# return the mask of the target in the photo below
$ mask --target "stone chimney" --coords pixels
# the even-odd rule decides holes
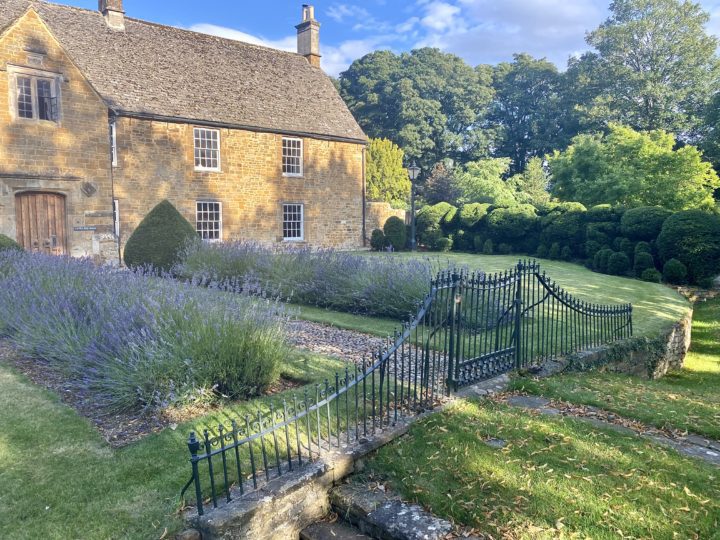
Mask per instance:
[[[306,4],[302,8],[302,22],[296,26],[298,42],[298,54],[304,56],[312,66],[320,68],[320,43],[319,39],[320,23],[314,19],[314,7]]]
[[[103,15],[108,27],[114,30],[121,31],[125,31],[125,26],[123,4],[122,0],[99,0],[99,10]]]

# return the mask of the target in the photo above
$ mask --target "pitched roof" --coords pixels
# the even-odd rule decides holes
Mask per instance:
[[[300,133],[324,137],[365,141],[366,137],[336,90],[330,78],[300,55],[125,17],[125,32],[109,30],[101,13],[37,0],[0,0],[0,29],[5,28],[32,6],[90,82],[111,108],[124,113],[176,118],[285,133]]]

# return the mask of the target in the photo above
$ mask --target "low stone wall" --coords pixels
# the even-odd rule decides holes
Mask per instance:
[[[625,373],[657,380],[671,370],[682,368],[691,343],[692,317],[692,312],[656,338],[636,337],[580,353],[569,356],[566,360],[563,370],[584,371],[591,369],[600,369],[613,372]]]
[[[393,209],[389,203],[383,202],[366,202],[366,233],[368,236],[376,229],[383,229],[384,224],[390,217],[394,216],[398,217],[404,221],[406,221],[406,211],[401,209]]]
[[[206,508],[206,515],[197,516],[195,509],[190,509],[185,517],[188,524],[193,528],[182,533],[188,538],[211,540],[244,538],[270,540],[283,540],[298,538],[301,530],[326,516],[331,509],[329,492],[333,486],[352,473],[362,470],[364,457],[407,432],[412,422],[425,417],[429,412],[405,420],[365,440],[358,446],[338,451],[326,451],[320,459],[293,472],[272,480],[254,492],[248,493],[228,503],[218,501],[218,509]]]

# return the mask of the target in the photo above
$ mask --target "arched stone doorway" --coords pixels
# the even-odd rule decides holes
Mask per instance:
[[[17,242],[28,251],[39,252],[57,255],[67,254],[67,228],[66,219],[65,196],[59,193],[43,192],[21,192],[15,196]]]

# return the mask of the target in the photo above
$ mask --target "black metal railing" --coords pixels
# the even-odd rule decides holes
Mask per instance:
[[[441,271],[432,281],[430,291],[413,320],[401,328],[371,360],[335,374],[334,380],[311,386],[280,401],[270,402],[264,410],[202,433],[191,433],[188,442],[192,475],[182,491],[181,498],[193,486],[198,513],[203,514],[205,496],[215,508],[222,497],[228,501],[315,460],[327,451],[356,444],[405,418],[433,408],[453,389],[506,372],[632,336],[632,306],[591,304],[574,298],[545,275],[535,261],[521,261],[513,270],[492,274],[454,270]]]

